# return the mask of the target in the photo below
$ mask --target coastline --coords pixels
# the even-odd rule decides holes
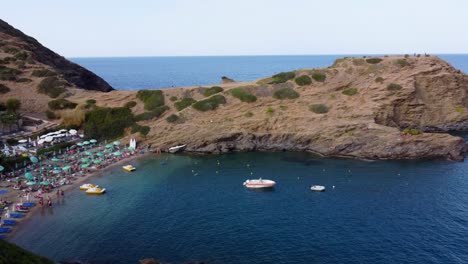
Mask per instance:
[[[71,184],[61,186],[55,189],[49,195],[51,199],[53,204],[57,201],[57,197],[55,195],[55,190],[63,190],[66,196],[68,192],[67,191],[77,187],[82,183],[91,178],[102,174],[111,169],[115,168],[115,167],[141,158],[148,157],[155,154],[149,151],[143,154],[137,154],[133,156],[120,160],[105,167],[101,169],[97,169],[90,173],[82,177],[76,178],[74,180]],[[33,198],[34,200],[29,202],[35,202],[36,206],[32,207],[29,212],[24,214],[26,215],[23,218],[17,219],[17,224],[12,228],[10,232],[6,234],[5,241],[12,242],[8,239],[14,235],[23,223],[29,221],[39,210],[39,208],[47,207],[47,204],[42,207],[37,204],[37,201],[33,201],[37,198]],[[18,195],[12,197],[10,194],[10,198],[14,204],[18,203],[22,198],[18,197]],[[15,194],[19,194],[16,191]]]

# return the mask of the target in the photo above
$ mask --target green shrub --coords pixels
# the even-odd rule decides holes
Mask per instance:
[[[176,122],[180,119],[179,116],[178,116],[174,114],[171,115],[166,118],[166,120],[168,123],[172,123]]]
[[[94,99],[88,99],[87,101],[86,99],[86,104],[91,104],[89,105],[94,104],[92,105],[96,104],[96,100]]]
[[[322,73],[314,73],[313,72],[312,77],[315,81],[321,82],[324,82],[326,78],[326,75]]]
[[[57,118],[56,114],[52,111],[50,110],[46,110],[45,113],[47,118],[52,120],[57,119]]]
[[[226,102],[226,100],[224,96],[220,95],[215,95],[211,97],[203,100],[201,100],[193,104],[192,105],[193,108],[199,111],[205,111],[214,110],[219,107],[220,104],[225,104]]]
[[[309,110],[315,113],[319,114],[323,114],[328,112],[329,110],[329,109],[326,105],[322,104],[314,104],[310,106],[309,105]]]
[[[0,111],[6,111],[7,109],[5,104],[4,103],[0,103]]]
[[[350,87],[352,88],[348,88],[342,91],[342,94],[350,96],[352,96],[358,93],[358,89],[354,87]]]
[[[198,102],[195,99],[191,98],[183,98],[183,99],[175,103],[174,104],[174,105],[178,111],[180,111],[190,106],[196,102]]]
[[[16,48],[12,47],[8,47],[4,49],[5,54],[6,53],[15,54],[19,52],[20,51]]]
[[[390,83],[387,87],[387,90],[392,91],[397,91],[402,89],[402,86],[399,85],[394,83]]]
[[[32,80],[27,78],[20,78],[16,80],[16,82],[21,83],[32,82]]]
[[[142,121],[160,117],[163,113],[169,109],[169,107],[164,105],[156,108],[152,111],[145,112],[141,114],[135,116],[135,121]]]
[[[91,138],[102,139],[113,139],[118,138],[124,135],[124,129],[134,124],[134,117],[130,109],[123,107],[113,108],[101,107],[97,107],[90,111],[85,114],[84,131],[87,136]]]
[[[380,58],[369,58],[365,60],[367,61],[366,62],[370,64],[377,64],[381,62],[383,60]]]
[[[23,52],[16,53],[14,56],[17,60],[26,60],[28,58],[28,54],[27,53],[23,51]]]
[[[267,107],[266,112],[268,114],[273,114],[274,113],[274,109],[271,107]]]
[[[36,69],[38,70],[33,70],[33,72],[31,74],[32,76],[37,77],[47,77],[56,76],[57,74],[57,73],[48,69]]]
[[[11,90],[10,88],[3,84],[0,84],[0,94],[4,94],[10,92]]]
[[[395,61],[395,65],[396,64],[401,67],[409,66],[411,64],[405,59],[398,59]]]
[[[150,127],[148,126],[142,126],[135,123],[131,127],[131,133],[135,133],[139,132],[141,135],[145,136],[149,133],[150,129]]]
[[[252,103],[250,102],[255,102],[257,99],[257,97],[251,94],[247,91],[244,89],[240,87],[236,88],[234,88],[229,91],[233,97],[237,98],[243,102]]]
[[[299,93],[290,88],[284,88],[279,90],[275,92],[274,91],[273,97],[277,99],[295,99],[299,97]]]
[[[54,262],[44,257],[36,255],[27,251],[16,245],[2,240],[0,240],[0,263],[9,263],[13,264],[16,263],[23,263],[46,264],[52,264],[56,262]],[[18,163],[22,164],[23,160]],[[30,158],[26,158],[25,160]],[[18,160],[14,161],[18,162]],[[13,167],[14,169],[14,164]],[[6,166],[9,167],[11,166]]]
[[[137,98],[141,100],[144,104],[144,109],[150,111],[152,111],[159,107],[164,105],[165,104],[163,92],[160,90],[141,90],[137,92]]]
[[[272,82],[271,80],[270,84],[275,84],[284,83],[291,79],[295,78],[295,72],[282,72],[277,74],[276,74],[272,76]]]
[[[65,99],[57,99],[48,102],[48,105],[51,110],[58,110],[69,109],[73,109],[78,105]]]
[[[378,76],[375,80],[375,82],[379,83],[383,83],[384,79],[385,78],[379,77]]]
[[[364,59],[358,58],[356,58],[352,60],[353,64],[356,66],[361,66],[365,64],[366,63]]]
[[[253,113],[249,111],[250,112],[247,112],[243,115],[246,117],[252,117],[254,114]]]
[[[61,94],[66,91],[65,86],[66,82],[63,81],[54,76],[50,76],[52,77],[47,77],[40,82],[38,86],[38,92],[41,93],[45,94],[52,98],[56,98],[57,97]]]
[[[0,66],[0,80],[4,80],[7,81],[11,80],[15,80],[17,75],[22,72],[16,69],[11,68],[4,66]]]
[[[457,108],[456,106],[456,111],[459,113],[463,114],[464,112],[464,108],[460,106],[458,106]]]
[[[174,102],[177,101],[178,98],[175,96],[171,96],[170,99],[170,101]]]
[[[417,129],[415,129],[405,128],[403,131],[404,134],[411,135],[419,135],[424,133],[421,130]]]
[[[126,103],[125,103],[124,107],[129,108],[129,109],[134,107],[138,104],[134,101],[130,101]]]
[[[409,58],[409,55],[407,54],[404,55],[405,58]]]
[[[212,86],[214,87],[207,88],[204,90],[203,95],[206,97],[208,97],[215,94],[223,91],[223,88],[222,88],[218,86]]]
[[[303,76],[300,76],[296,78],[295,79],[295,83],[300,86],[309,85],[313,82],[312,81],[310,77],[306,75],[301,75]]]

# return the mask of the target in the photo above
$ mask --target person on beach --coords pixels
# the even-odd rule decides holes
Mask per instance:
[[[64,192],[65,191],[61,190],[61,196],[64,196]]]

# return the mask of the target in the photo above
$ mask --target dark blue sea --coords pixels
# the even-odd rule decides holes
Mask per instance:
[[[463,162],[431,161],[378,161],[370,162],[351,160],[317,158],[310,154],[281,152],[277,153],[241,153],[216,156],[163,155],[157,158],[153,156],[133,162],[138,171],[129,174],[116,167],[89,181],[108,188],[108,193],[102,196],[90,196],[78,190],[66,193],[65,198],[51,209],[45,208],[35,217],[20,225],[11,240],[21,246],[55,260],[82,260],[92,263],[136,263],[139,259],[151,257],[164,262],[177,263],[192,261],[229,264],[260,263],[468,263],[468,164]],[[278,186],[272,191],[249,191],[242,186],[243,181],[254,176],[275,180]],[[323,194],[308,190],[314,184],[324,185],[327,189]]]
[[[211,85],[220,83],[223,75],[238,81],[250,81],[270,76],[276,73],[304,68],[326,67],[331,66],[336,59],[346,56],[359,56],[357,55],[304,55],[302,56],[226,56],[204,57],[152,57],[96,58],[71,58],[71,60],[87,68],[102,77],[115,88],[121,90],[131,90],[151,88],[162,88],[186,86],[192,86]],[[456,67],[468,73],[468,54],[462,55],[438,55]]]

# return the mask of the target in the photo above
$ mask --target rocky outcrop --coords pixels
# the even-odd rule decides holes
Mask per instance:
[[[221,79],[223,84],[233,83],[236,81],[225,76],[222,76]]]
[[[0,39],[3,45],[8,45],[8,48],[12,49],[12,48],[16,49],[20,52],[26,52],[31,55],[32,63],[38,63],[46,65],[56,72],[60,73],[63,78],[70,83],[81,89],[108,92],[114,89],[109,84],[98,76],[90,71],[66,59],[40,44],[37,40],[16,29],[4,21],[0,19]]]

